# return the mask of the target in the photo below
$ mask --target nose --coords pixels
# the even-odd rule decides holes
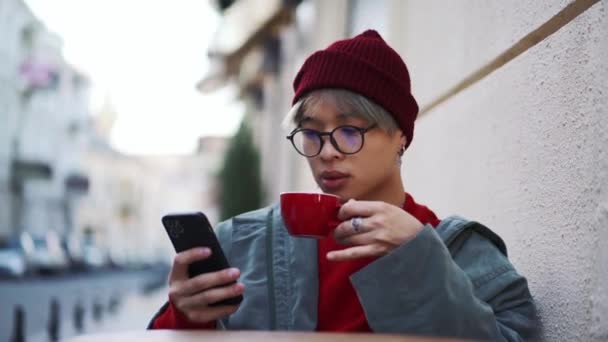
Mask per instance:
[[[323,142],[322,148],[319,154],[319,158],[323,160],[328,161],[334,159],[338,159],[342,157],[343,156],[341,152],[337,150],[335,146],[333,145],[329,136],[324,136],[323,138],[322,136]]]

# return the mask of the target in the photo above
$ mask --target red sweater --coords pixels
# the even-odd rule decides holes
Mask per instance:
[[[377,258],[368,258],[337,262],[327,261],[326,254],[331,251],[344,249],[349,247],[337,243],[332,236],[319,241],[318,255],[319,267],[319,294],[317,331],[371,332],[357,295],[350,281],[349,277],[376,259]],[[419,220],[422,224],[432,224],[435,228],[440,221],[431,210],[424,206],[417,204],[410,195],[406,193],[406,200],[403,209]]]
[[[371,331],[367,323],[364,312],[349,278],[354,273],[375,260],[375,258],[358,259],[350,261],[332,262],[327,260],[326,254],[330,251],[343,249],[348,247],[336,243],[332,236],[319,241],[318,248],[319,280],[318,315],[317,331],[352,331],[367,332]],[[204,324],[191,322],[169,302],[168,307],[153,321],[153,329],[215,329],[215,322]],[[406,200],[403,209],[415,217],[423,224],[429,224],[436,227],[440,221],[432,211],[425,206],[417,204],[411,196],[406,193]]]

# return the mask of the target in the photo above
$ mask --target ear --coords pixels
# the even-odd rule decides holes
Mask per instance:
[[[398,133],[400,134],[400,146],[406,146],[407,142],[407,138],[403,132]]]
[[[399,137],[398,154],[399,156],[403,156],[403,155],[405,151],[405,147],[407,143],[407,138],[404,133],[400,130],[399,130],[396,135]]]

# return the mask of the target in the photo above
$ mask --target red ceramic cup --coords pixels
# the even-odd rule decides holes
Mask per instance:
[[[325,238],[340,222],[338,219],[338,212],[341,205],[340,198],[334,195],[315,193],[291,192],[286,192],[280,194],[281,213],[287,229],[291,235],[300,237],[319,238]]]

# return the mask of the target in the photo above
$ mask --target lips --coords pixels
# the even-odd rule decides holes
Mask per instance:
[[[338,190],[344,186],[348,180],[350,176],[349,174],[333,170],[329,170],[327,171],[323,171],[320,175],[320,184],[323,190],[328,191],[334,191]]]

